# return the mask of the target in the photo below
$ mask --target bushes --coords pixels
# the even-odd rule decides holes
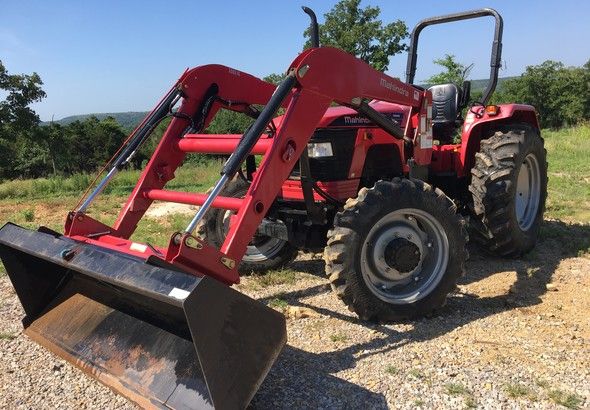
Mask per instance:
[[[590,119],[590,60],[583,67],[566,67],[563,63],[548,60],[538,66],[528,66],[525,72],[519,77],[507,80],[503,83],[500,91],[496,93],[492,101],[496,103],[505,102],[515,102],[533,105],[539,113],[542,128],[556,128],[574,125],[581,121]]]

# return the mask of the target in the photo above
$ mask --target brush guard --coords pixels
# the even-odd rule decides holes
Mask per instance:
[[[139,258],[73,240],[43,228],[36,232],[9,223],[0,229],[0,255],[26,314],[23,323],[29,337],[143,407],[160,408],[243,408],[249,403],[286,342],[285,319],[281,314],[209,277],[185,273],[172,266],[154,266]]]

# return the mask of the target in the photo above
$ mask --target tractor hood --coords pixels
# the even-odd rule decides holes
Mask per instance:
[[[336,106],[328,109],[318,125],[318,128],[337,127],[368,127],[375,126],[372,122],[358,113],[353,109],[342,106]],[[373,100],[368,104],[373,108],[396,122],[403,127],[410,111],[410,107],[402,105],[380,101]],[[273,121],[277,126],[282,123],[283,115],[276,117]]]

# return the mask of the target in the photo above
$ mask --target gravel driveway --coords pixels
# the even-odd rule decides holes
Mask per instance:
[[[440,314],[432,318],[389,325],[368,325],[359,321],[332,293],[323,274],[323,262],[315,255],[303,255],[287,270],[273,275],[273,279],[248,276],[237,288],[285,312],[288,317],[289,343],[252,402],[252,407],[259,409],[296,408],[508,408],[590,408],[590,257],[576,246],[576,238],[590,237],[590,226],[548,221],[547,233],[536,250],[521,260],[490,258],[473,249],[465,277]],[[135,406],[29,340],[21,332],[22,311],[7,277],[0,277],[0,408],[123,409]],[[573,240],[563,241],[563,232]]]

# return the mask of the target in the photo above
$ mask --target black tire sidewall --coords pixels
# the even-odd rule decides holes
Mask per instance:
[[[510,224],[515,227],[513,234],[513,241],[516,248],[524,250],[531,250],[535,245],[543,219],[544,209],[547,193],[547,172],[544,148],[541,139],[535,134],[530,131],[525,131],[522,148],[515,158],[515,166],[509,190],[510,198],[508,216],[509,214]],[[539,166],[540,178],[540,191],[539,202],[536,216],[534,221],[531,226],[527,231],[523,231],[520,227],[516,212],[517,181],[520,170],[526,157],[531,153],[535,156]]]
[[[357,204],[355,212],[346,212],[337,218],[335,225],[349,229],[353,232],[348,243],[350,251],[344,256],[343,267],[346,272],[347,289],[344,296],[345,302],[350,303],[361,318],[369,320],[389,321],[428,315],[445,303],[447,294],[455,288],[456,281],[463,271],[466,239],[463,226],[454,214],[452,202],[440,191],[436,192],[422,181],[397,179],[392,182],[379,181],[374,187],[380,195],[368,195]],[[366,283],[361,268],[361,260],[363,244],[372,227],[381,219],[394,211],[407,208],[420,209],[432,215],[441,225],[446,233],[449,245],[449,257],[446,270],[436,287],[426,296],[414,302],[406,304],[389,304],[375,295]]]
[[[246,261],[242,259],[238,267],[239,271],[244,274],[253,272],[262,273],[274,269],[279,269],[289,263],[297,256],[298,250],[288,242],[284,242],[283,246],[271,257],[258,261]],[[221,246],[225,239],[225,235],[221,233],[218,228],[223,226],[226,210],[214,208],[209,210],[204,219],[200,233],[208,242],[217,247]],[[250,185],[242,179],[236,178],[228,183],[222,192],[222,196],[235,197],[244,197]]]

